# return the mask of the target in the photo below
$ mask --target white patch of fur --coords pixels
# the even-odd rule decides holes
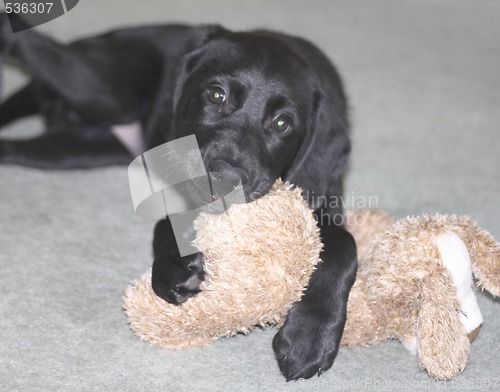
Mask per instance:
[[[142,135],[142,128],[140,122],[135,122],[133,123],[116,125],[112,126],[111,131],[114,135],[127,149],[131,154],[135,157],[141,154],[144,150],[143,140]]]
[[[457,290],[457,296],[461,309],[460,308],[459,318],[468,334],[482,324],[483,320],[475,295],[472,288],[473,282],[472,277],[471,262],[468,251],[465,244],[457,234],[451,231],[447,231],[436,238],[436,243],[440,253],[443,265],[447,268],[451,275],[455,286]]]
[[[402,341],[402,343],[407,350],[413,355],[417,355],[418,353],[417,345],[417,341],[416,337],[413,337],[406,340]]]

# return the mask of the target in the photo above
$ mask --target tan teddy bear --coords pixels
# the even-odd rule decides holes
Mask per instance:
[[[202,292],[179,306],[170,304],[155,295],[151,287],[151,272],[147,273],[127,289],[124,304],[132,328],[139,337],[155,345],[172,348],[207,344],[220,337],[234,335],[239,332],[246,333],[256,326],[276,325],[283,321],[287,312],[295,301],[299,300],[316,263],[320,262],[319,255],[322,247],[316,222],[301,195],[301,191],[279,181],[266,196],[248,204],[233,204],[227,212],[219,215],[202,214],[194,224],[197,231],[196,245],[203,251],[205,258],[206,279],[202,287]]]
[[[344,346],[375,344],[389,338],[397,338],[413,353],[418,355],[419,364],[438,380],[448,380],[457,376],[466,366],[471,340],[475,337],[483,320],[473,289],[473,275],[477,278],[479,286],[489,291],[496,296],[500,296],[500,244],[487,232],[481,229],[470,218],[463,216],[431,215],[404,218],[392,224],[389,217],[381,210],[362,210],[347,214],[348,227],[358,242],[365,231],[365,224],[377,223],[381,230],[370,240],[366,238],[361,243],[359,256],[360,262],[357,278],[349,297],[347,321],[342,341]]]
[[[479,285],[496,296],[500,295],[500,246],[490,234],[480,229],[470,218],[438,215],[408,218],[395,222],[383,211],[367,209],[348,213],[346,217],[347,227],[356,239],[360,263],[358,276],[349,297],[347,321],[342,341],[343,346],[375,344],[389,338],[399,339],[412,352],[417,354],[421,366],[437,379],[448,380],[458,375],[466,366],[470,345],[468,334],[472,336],[483,322],[472,288],[472,273],[477,277]],[[219,215],[202,214],[196,222],[197,236],[196,244],[205,255],[207,277],[201,293],[179,306],[167,303],[155,295],[151,287],[149,272],[125,291],[124,306],[132,329],[141,338],[158,346],[174,348],[206,344],[221,337],[248,332],[257,326],[280,325],[293,303],[299,299],[316,264],[322,247],[315,219],[302,197],[300,190],[278,181],[269,194],[249,204],[233,205],[226,213]]]

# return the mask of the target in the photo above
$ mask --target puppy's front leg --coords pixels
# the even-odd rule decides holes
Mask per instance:
[[[156,294],[167,301],[176,304],[180,304],[200,291],[200,285],[204,278],[203,264],[204,260],[201,252],[182,257],[180,255],[170,220],[165,219],[159,221],[155,227],[153,243],[154,260],[152,272],[152,287]]]
[[[319,264],[310,279],[309,284],[301,300],[294,305],[290,311],[283,326],[273,340],[273,346],[280,369],[288,381],[303,378],[309,378],[330,368],[337,354],[346,319],[347,302],[350,290],[354,282],[357,269],[356,247],[352,236],[341,227],[333,225],[326,225],[321,227],[321,234],[324,244],[324,248],[320,258],[324,261]]]

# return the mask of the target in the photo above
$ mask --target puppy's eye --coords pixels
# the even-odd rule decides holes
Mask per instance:
[[[291,121],[287,116],[281,115],[274,119],[271,125],[272,129],[277,132],[281,133],[285,132],[290,129],[291,125]]]
[[[226,101],[226,93],[222,88],[215,86],[213,86],[206,89],[205,94],[209,102],[216,105],[221,105],[225,103]]]

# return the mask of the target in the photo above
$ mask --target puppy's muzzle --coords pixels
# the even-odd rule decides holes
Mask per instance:
[[[211,184],[211,189],[213,196],[217,199],[223,197],[238,187],[244,187],[248,180],[248,176],[245,170],[221,159],[215,159],[208,166],[208,173]]]

